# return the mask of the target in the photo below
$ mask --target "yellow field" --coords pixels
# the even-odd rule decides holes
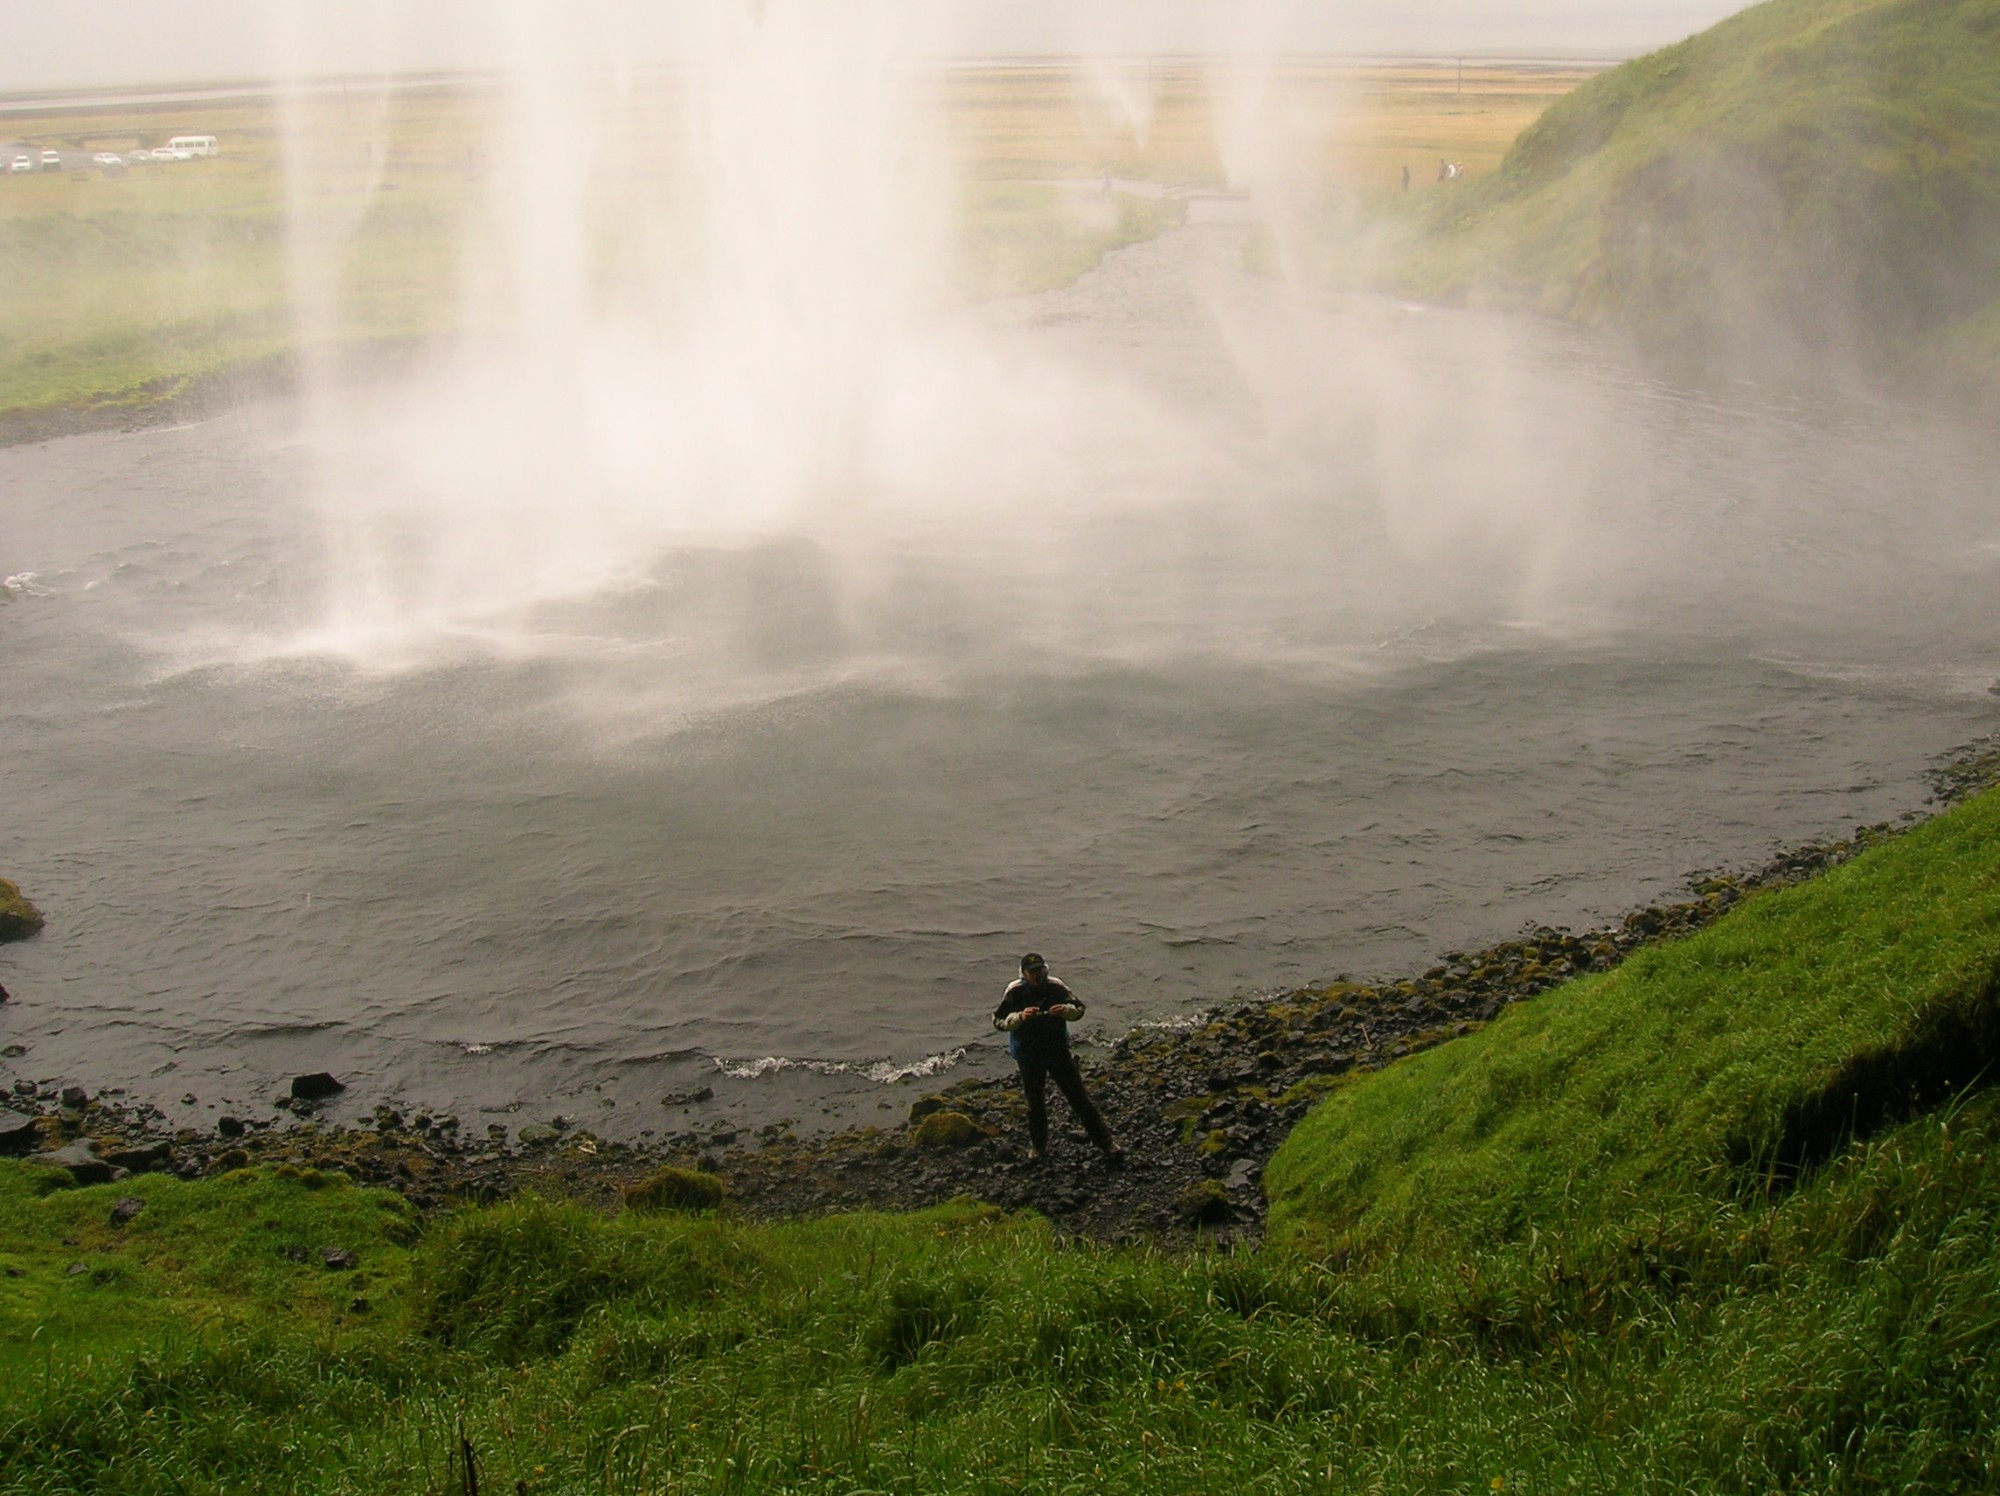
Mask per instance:
[[[1461,162],[1466,180],[1494,169],[1517,134],[1552,102],[1596,72],[1592,66],[1519,63],[1290,64],[1270,70],[1182,62],[1098,68],[1076,65],[982,69],[946,78],[939,95],[967,170],[974,176],[1088,175],[1101,171],[1167,183],[1225,184],[1228,175],[1219,143],[1238,132],[1306,178],[1359,192],[1400,186],[1402,167],[1410,167],[1413,188],[1435,180],[1439,160]]]
[[[331,89],[287,109],[262,98],[151,108],[74,107],[40,117],[0,116],[0,138],[31,148],[125,151],[189,132],[219,137],[219,158],[136,167],[121,176],[71,170],[0,177],[0,413],[147,402],[171,394],[188,378],[287,353],[303,334],[363,342],[434,334],[464,323],[466,246],[483,226],[490,187],[522,167],[510,156],[508,102],[491,85]],[[1298,64],[1271,71],[1180,62],[1125,66],[1037,65],[948,68],[927,79],[919,117],[935,129],[958,175],[959,286],[966,295],[991,295],[1055,285],[1085,270],[1107,250],[1176,221],[1174,205],[1126,195],[1096,203],[1046,184],[1109,175],[1164,184],[1352,193],[1367,201],[1397,191],[1407,166],[1413,192],[1434,189],[1440,160],[1463,162],[1466,178],[1492,170],[1517,132],[1589,71],[1538,66]],[[608,288],[679,252],[688,205],[673,81],[661,76],[608,103],[603,135],[621,148],[595,157],[577,196],[596,272]]]

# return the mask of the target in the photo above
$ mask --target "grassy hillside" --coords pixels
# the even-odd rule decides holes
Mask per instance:
[[[1992,1489],[2000,1476],[2000,1315],[2000,1099],[1991,1087],[2000,1063],[2000,796],[1990,794],[1809,884],[1760,897],[1707,931],[1514,1010],[1473,1042],[1442,1047],[1333,1097],[1297,1128],[1267,1172],[1275,1235],[1290,1253],[1341,1266],[1335,1314],[1382,1341],[1409,1335],[1462,1340],[1484,1355],[1562,1375],[1601,1428],[1647,1446],[1659,1469],[1694,1459],[1729,1489],[1798,1481],[1825,1488]]]
[[[2000,0],[1767,0],[1700,35],[1597,77],[1551,107],[1516,143],[1499,170],[1451,201],[1428,195],[1429,232],[1402,273],[1416,292],[1534,309],[1627,331],[1648,351],[1684,366],[1765,374],[1834,363],[1871,370],[1918,365],[1989,374],[2000,368]]]
[[[2000,1089],[2000,793],[1989,793],[1805,886],[1757,897],[1706,932],[1517,1007],[1477,1034],[1341,1085],[1270,1167],[1277,1238],[1261,1252],[1171,1257],[1057,1241],[1044,1223],[962,1201],[930,1212],[757,1227],[712,1214],[597,1214],[576,1205],[526,1199],[425,1221],[396,1200],[299,1167],[64,1189],[56,1172],[12,1161],[0,1175],[0,1490],[462,1492],[479,1488],[535,1492],[792,1491],[1962,1491],[2000,1485]]]

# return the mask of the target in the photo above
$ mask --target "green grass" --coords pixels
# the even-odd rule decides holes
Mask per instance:
[[[1780,1187],[1853,1125],[1943,1102],[2000,1053],[2000,801],[1989,796],[1800,887],[1760,896],[1710,930],[1668,947],[1647,948],[1610,973],[1578,980],[1509,1015],[1477,1044],[1446,1045],[1398,1065],[1393,1076],[1335,1095],[1296,1130],[1270,1172],[1279,1232],[1334,1234],[1363,1255],[1411,1252],[1428,1233],[1442,1232],[1449,1251],[1523,1241],[1534,1231],[1580,1216],[1625,1230],[1616,1201],[1644,1198],[1649,1217],[1668,1199],[1746,1198]]]
[[[1274,1237],[1264,1250],[1173,1257],[1059,1241],[1044,1222],[961,1201],[926,1213],[753,1226],[716,1211],[601,1214],[533,1198],[419,1222],[394,1199],[298,1170],[60,1190],[28,1164],[0,1173],[0,1491],[460,1492],[469,1447],[482,1489],[545,1491],[1960,1491],[2000,1486],[2000,1095],[1986,1066],[2000,1053],[2000,793],[1989,793],[1799,888],[1759,896],[1705,932],[1516,1007],[1484,1030],[1333,1090],[1270,1165]],[[283,1248],[350,1246],[361,1267],[338,1274]],[[121,1192],[148,1201],[130,1226],[108,1222]]]

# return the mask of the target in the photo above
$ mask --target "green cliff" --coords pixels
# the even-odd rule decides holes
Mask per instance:
[[[1527,308],[1625,332],[1651,355],[1690,370],[1761,375],[1830,368],[1875,373],[1931,370],[1989,380],[2000,367],[2000,0],[1768,0],[1694,37],[1601,75],[1558,102],[1518,138],[1498,173],[1430,206],[1432,218],[1400,276],[1405,290],[1477,304]]]

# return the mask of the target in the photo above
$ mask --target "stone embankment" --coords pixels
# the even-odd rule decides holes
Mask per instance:
[[[776,1123],[751,1136],[701,1129],[643,1146],[605,1140],[559,1122],[472,1132],[454,1118],[378,1108],[370,1128],[328,1128],[313,1112],[340,1084],[330,1075],[299,1076],[270,1117],[222,1117],[213,1132],[173,1128],[156,1109],[20,1080],[0,1105],[0,1148],[66,1171],[79,1182],[109,1182],[146,1169],[199,1178],[257,1164],[330,1172],[401,1191],[425,1209],[537,1190],[644,1208],[666,1199],[706,1199],[718,1180],[727,1208],[754,1217],[791,1217],[855,1208],[912,1209],[963,1195],[1043,1213],[1063,1231],[1108,1241],[1223,1242],[1256,1238],[1263,1224],[1262,1168],[1291,1126],[1321,1097],[1350,1078],[1469,1032],[1569,977],[1612,968],[1640,947],[1700,930],[1752,893],[1804,880],[1895,834],[1886,824],[1788,853],[1749,875],[1698,878],[1684,901],[1641,909],[1606,928],[1580,933],[1544,927],[1479,952],[1452,952],[1424,973],[1386,982],[1338,982],[1231,1007],[1182,1032],[1137,1031],[1084,1061],[1089,1085],[1127,1153],[1120,1161],[1100,1157],[1052,1096],[1053,1149],[1045,1162],[1026,1158],[1024,1102],[1012,1081],[967,1081],[918,1102],[905,1125],[803,1137]],[[1950,802],[2000,781],[2000,746],[1958,756],[1934,778],[1940,800]]]

